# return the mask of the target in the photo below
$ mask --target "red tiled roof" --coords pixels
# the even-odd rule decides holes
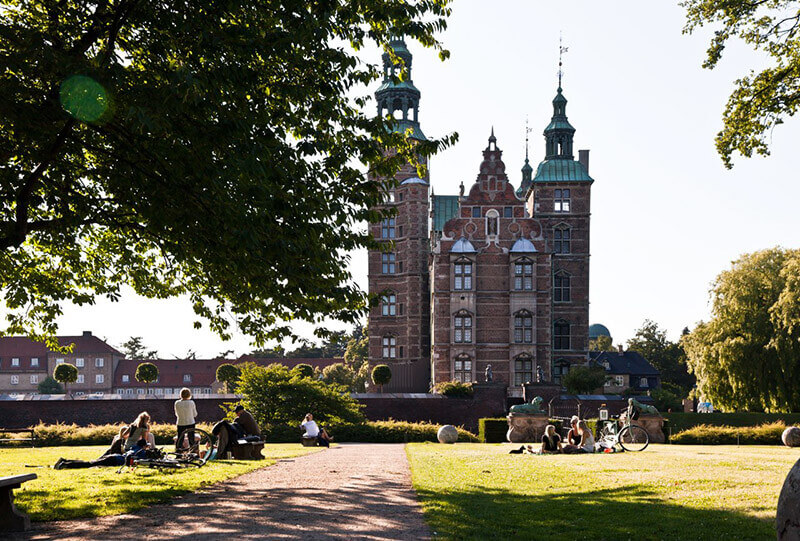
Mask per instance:
[[[14,336],[10,337],[0,337],[0,370],[30,369],[30,359],[34,357],[39,359],[40,368],[46,369],[49,351],[43,343],[33,341],[27,337]],[[74,344],[72,355],[106,354],[122,356],[120,352],[99,338],[88,332],[80,336],[61,336],[57,337],[60,345],[67,345]],[[20,367],[11,367],[11,358],[20,358]]]

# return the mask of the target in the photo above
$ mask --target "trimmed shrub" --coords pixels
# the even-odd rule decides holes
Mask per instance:
[[[392,374],[391,370],[389,366],[385,364],[375,365],[371,373],[372,382],[380,387],[381,394],[383,391],[383,386],[387,384],[391,381]]]
[[[744,427],[699,425],[672,435],[669,443],[678,444],[725,445],[741,444],[748,445],[781,445],[781,434],[787,426],[781,421],[770,423],[765,423],[758,426]]]
[[[298,373],[301,377],[306,378],[310,378],[314,376],[314,369],[311,365],[304,363],[300,363],[293,368],[292,371]]]
[[[337,442],[393,443],[416,442],[438,442],[437,433],[440,425],[428,423],[415,423],[389,420],[369,422],[361,424],[321,424]],[[272,443],[299,443],[302,432],[299,426],[281,425],[271,425],[263,428],[262,432],[265,440]],[[460,442],[478,442],[477,436],[461,428],[457,428]]]
[[[71,446],[94,445],[110,445],[113,438],[124,424],[114,425],[92,425],[81,427],[74,424],[56,424],[52,425],[40,424],[33,427],[37,438],[37,444],[43,446]],[[157,445],[173,445],[175,433],[175,425],[169,424],[152,424],[151,429]],[[198,424],[197,428],[210,431],[212,425]]]
[[[471,383],[464,383],[457,381],[446,381],[435,384],[434,391],[450,398],[472,398],[474,394],[474,390]]]
[[[502,443],[507,441],[506,436],[508,429],[508,423],[506,418],[482,418],[478,420],[479,426],[478,440],[482,443]]]
[[[782,421],[789,425],[800,425],[800,413],[753,413],[749,412],[727,413],[689,413],[677,412],[664,414],[669,421],[669,425],[675,433],[686,430],[699,425],[722,426],[742,427],[753,426]]]

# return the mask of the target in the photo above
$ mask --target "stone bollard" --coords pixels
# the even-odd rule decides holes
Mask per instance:
[[[632,424],[638,424],[647,431],[650,443],[665,443],[665,436],[663,430],[664,419],[659,415],[640,415],[638,419],[634,420]]]
[[[507,440],[513,443],[521,443],[536,442],[540,441],[548,422],[548,417],[547,413],[510,413],[507,417],[509,428],[507,435]]]
[[[794,465],[787,476],[784,483],[780,494],[777,508],[776,523],[777,537],[778,541],[795,541],[800,540],[800,459]]]

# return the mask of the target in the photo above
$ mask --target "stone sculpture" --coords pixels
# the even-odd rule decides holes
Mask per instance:
[[[787,427],[782,434],[781,440],[785,446],[789,447],[800,447],[800,428],[794,426],[790,427]]]
[[[642,404],[636,400],[631,397],[628,401],[628,411],[631,412],[634,410],[638,411],[640,414],[651,415],[660,415],[658,409],[650,405]]]
[[[443,425],[438,431],[437,438],[440,443],[453,444],[458,440],[458,431],[454,426],[450,425]]]
[[[527,403],[515,405],[511,407],[509,411],[511,414],[518,413],[530,414],[537,413],[546,413],[542,410],[541,405],[544,399],[540,396],[535,396],[529,404]]]
[[[486,365],[485,374],[485,382],[490,383],[493,381],[493,373],[492,369],[491,364]]]
[[[800,538],[800,459],[794,465],[787,476],[783,485],[779,498],[776,516],[776,523],[777,537],[778,541],[795,541]]]

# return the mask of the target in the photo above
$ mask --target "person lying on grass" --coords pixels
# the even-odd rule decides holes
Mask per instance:
[[[55,470],[68,469],[77,469],[108,466],[122,466],[126,460],[126,456],[138,453],[134,450],[126,453],[123,448],[126,438],[130,431],[130,427],[124,426],[114,438],[109,448],[97,459],[91,461],[75,460],[60,458],[53,467]],[[144,451],[141,447],[139,451]]]

